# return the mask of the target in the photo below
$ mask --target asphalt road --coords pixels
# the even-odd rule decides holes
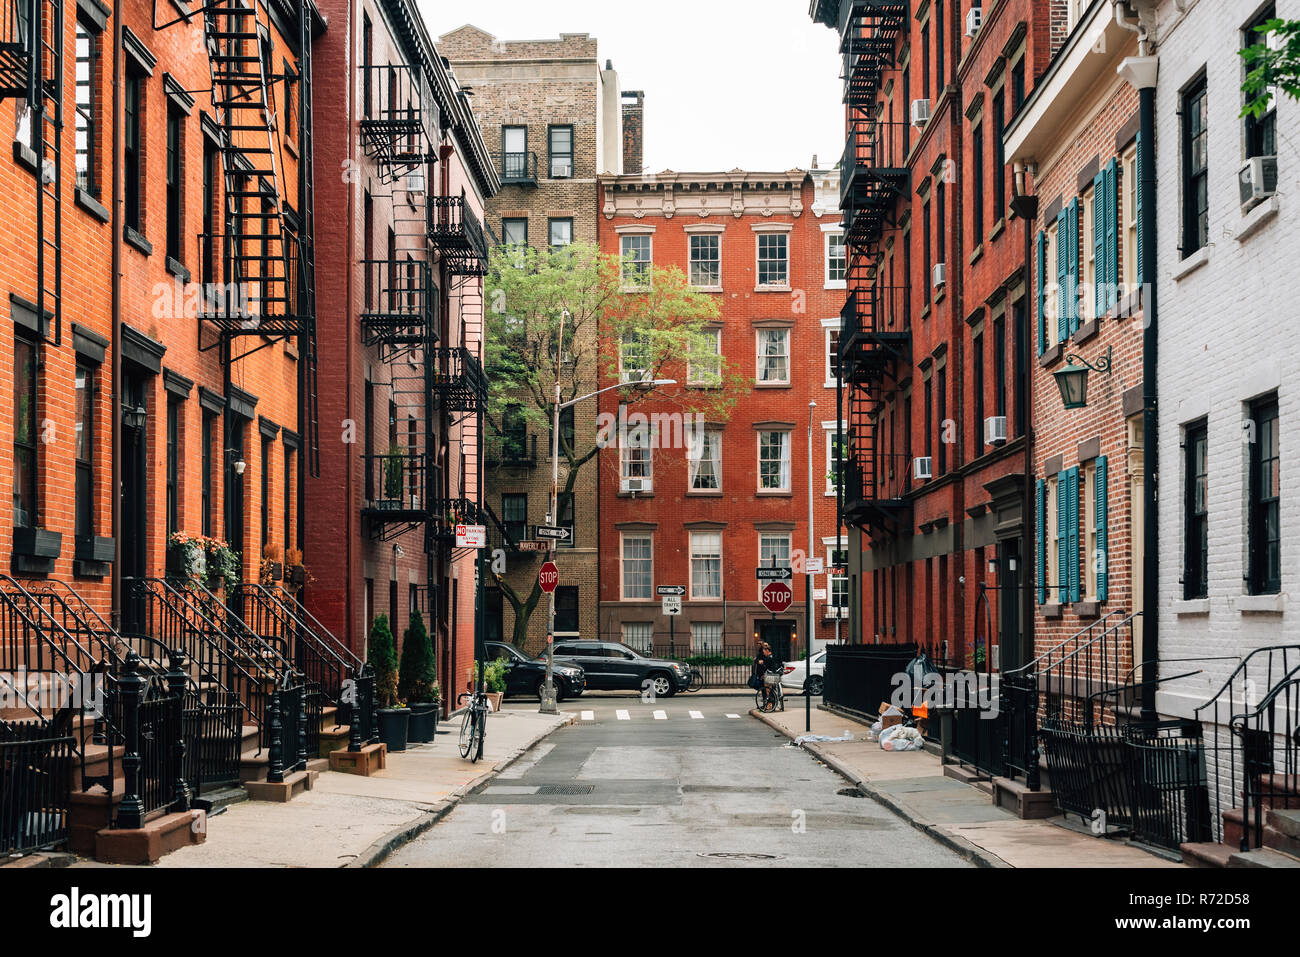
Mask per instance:
[[[966,862],[869,799],[856,795],[838,775],[749,715],[748,698],[702,698],[685,694],[648,704],[630,695],[566,701],[562,708],[579,712],[578,722],[551,735],[479,793],[467,798],[437,826],[390,857],[385,867],[510,866],[726,867],[731,866],[968,866]],[[802,706],[802,699],[792,699],[788,707]]]

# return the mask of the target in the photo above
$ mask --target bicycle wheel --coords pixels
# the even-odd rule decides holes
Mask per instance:
[[[765,705],[765,697],[764,692],[761,688],[756,691],[755,704],[756,709],[763,712]]]
[[[702,672],[698,669],[692,669],[690,676],[690,682],[686,690],[689,692],[699,692],[704,686],[704,678]]]
[[[464,712],[459,738],[459,752],[463,758],[470,758],[475,729],[474,710],[471,704]]]
[[[482,758],[484,746],[486,718],[487,714],[485,710],[479,712],[475,723],[476,727],[474,737],[472,763],[475,763]]]

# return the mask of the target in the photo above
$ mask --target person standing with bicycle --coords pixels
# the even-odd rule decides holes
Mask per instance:
[[[766,679],[772,674],[778,682],[783,665],[776,659],[769,643],[760,640],[758,650],[754,660],[753,671],[750,681],[751,686],[757,691],[761,710],[770,710],[773,699],[778,692],[777,684]]]

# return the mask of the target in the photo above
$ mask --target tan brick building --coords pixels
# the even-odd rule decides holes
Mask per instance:
[[[572,242],[597,242],[597,174],[622,172],[622,141],[618,76],[608,62],[601,68],[596,39],[586,34],[562,34],[556,39],[505,42],[470,24],[440,37],[437,46],[450,63],[461,86],[473,91],[472,106],[502,181],[502,190],[487,204],[487,225],[501,242],[525,242],[537,247]],[[557,597],[556,635],[594,636],[597,632],[598,556],[598,470],[589,463],[578,477],[572,499],[561,502],[556,524],[575,526],[572,544],[562,547],[556,560],[561,576]],[[550,431],[522,435],[523,443],[494,441],[489,428],[484,501],[506,527],[529,538],[524,529],[546,521],[550,491]],[[543,558],[539,552],[509,551],[502,581],[520,597],[527,600]],[[489,589],[487,639],[510,639],[515,629],[514,606],[502,589]],[[530,617],[526,648],[537,651],[545,640],[548,607],[541,600]],[[595,433],[597,405],[591,401],[575,407],[573,429],[581,436]],[[596,390],[595,343],[576,346],[577,354],[594,357],[590,367],[577,370],[581,392]]]

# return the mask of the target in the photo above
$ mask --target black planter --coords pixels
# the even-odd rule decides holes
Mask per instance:
[[[411,712],[408,707],[398,709],[377,709],[378,728],[381,741],[385,743],[389,752],[400,752],[406,750]]]
[[[283,578],[283,564],[279,562],[272,562],[269,569],[271,581],[281,581]]]
[[[411,703],[409,707],[411,716],[409,726],[409,740],[413,743],[425,743],[434,741],[437,726],[438,710],[439,706],[437,702],[430,703]]]
[[[290,583],[296,586],[304,586],[306,574],[305,566],[301,565],[295,565],[290,567],[289,572],[289,576]]]

